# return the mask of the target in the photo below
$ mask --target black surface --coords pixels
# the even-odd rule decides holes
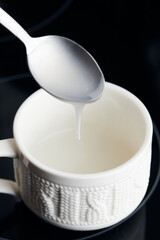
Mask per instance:
[[[0,2],[5,9],[12,15],[34,36],[53,34],[64,36],[72,39],[79,43],[84,47],[95,57],[101,68],[107,81],[117,84],[129,90],[142,100],[148,109],[158,129],[160,129],[160,111],[159,111],[160,99],[160,2],[146,0],[142,5],[142,1],[129,1],[119,0],[115,1],[89,0],[48,1],[42,2],[38,1],[34,1],[34,8],[31,0],[25,1],[8,0]],[[12,126],[15,113],[22,102],[33,92],[39,87],[30,75],[27,68],[25,49],[22,43],[11,35],[7,30],[0,26],[0,135],[0,139],[12,137]],[[27,209],[23,203],[17,203],[13,197],[4,194],[0,194],[0,237],[8,239],[58,239],[57,233],[61,236],[67,236],[66,231],[55,228],[49,224],[43,222]],[[121,225],[105,233],[91,239],[101,239],[122,240],[127,239],[146,240],[160,239],[159,223],[160,207],[159,208],[160,196],[160,185],[159,183],[154,193],[141,210]],[[12,159],[2,158],[0,168],[0,177],[13,179]],[[154,179],[159,161],[158,150],[154,139],[153,150],[154,164],[151,182],[153,187]],[[82,238],[86,233],[79,233],[75,232],[70,239]],[[52,238],[49,237],[49,233],[52,233]]]

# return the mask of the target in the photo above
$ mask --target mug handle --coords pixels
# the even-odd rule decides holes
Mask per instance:
[[[15,158],[17,155],[17,153],[15,141],[14,139],[6,139],[4,140],[0,140],[0,157],[6,157]],[[19,199],[19,192],[17,183],[11,180],[4,179],[0,179],[0,193],[3,193],[13,195]]]

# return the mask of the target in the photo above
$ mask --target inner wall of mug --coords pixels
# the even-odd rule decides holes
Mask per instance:
[[[106,84],[103,95],[98,101],[86,105],[83,112],[81,126],[81,140],[76,139],[76,134],[74,113],[74,109],[72,105],[59,100],[53,97],[41,89],[32,95],[21,107],[18,112],[15,120],[18,127],[14,133],[19,142],[21,142],[25,148],[36,160],[49,167],[64,172],[85,174],[103,172],[120,166],[134,156],[139,150],[143,144],[146,134],[146,116],[143,110],[142,103],[135,97],[127,91],[112,84]]]

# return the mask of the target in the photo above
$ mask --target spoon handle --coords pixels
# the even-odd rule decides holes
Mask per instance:
[[[16,22],[13,18],[0,7],[0,23],[4,26],[16,36],[25,44],[26,47],[28,43],[31,38],[29,34]]]

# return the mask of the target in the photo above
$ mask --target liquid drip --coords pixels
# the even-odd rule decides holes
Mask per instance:
[[[79,141],[81,138],[81,129],[80,131],[81,127],[81,122],[82,114],[85,104],[86,103],[81,103],[76,102],[72,103],[72,104],[74,108],[75,114],[76,131],[76,136]]]

